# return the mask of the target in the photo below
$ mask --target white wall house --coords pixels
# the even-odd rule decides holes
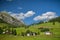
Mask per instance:
[[[45,35],[51,35],[51,32],[45,32]]]
[[[30,36],[29,32],[28,34],[27,32],[27,36]]]

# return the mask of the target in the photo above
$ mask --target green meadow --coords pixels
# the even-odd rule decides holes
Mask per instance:
[[[51,25],[53,24],[50,22],[49,23],[45,23],[41,24],[32,25],[28,28],[23,27],[13,28],[16,29],[17,33],[17,35],[12,35],[4,34],[0,34],[0,40],[60,40],[60,23],[56,22],[55,25]],[[21,36],[21,32],[26,32],[26,30],[30,30],[30,31],[38,33],[39,31],[40,35],[32,36]],[[46,27],[50,29],[50,32],[54,33],[51,35],[45,35],[44,32],[40,32],[42,31],[37,28],[39,28],[42,27],[46,28]],[[4,26],[2,25],[7,26],[9,25],[5,24],[0,24],[0,25],[2,27]]]

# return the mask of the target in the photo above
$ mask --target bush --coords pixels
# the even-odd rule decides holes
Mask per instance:
[[[28,30],[27,29],[26,33],[30,33],[32,31]]]
[[[50,30],[48,28],[44,28],[40,30],[42,31],[40,32],[45,32]]]

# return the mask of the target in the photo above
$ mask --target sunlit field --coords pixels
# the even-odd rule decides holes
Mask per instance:
[[[0,34],[0,40],[60,40],[60,23],[56,22],[55,26],[54,24],[53,26],[52,23],[46,23],[35,25],[31,26],[28,28],[21,27],[19,28],[13,28],[16,29],[17,33],[17,35],[12,35],[4,34]],[[35,32],[40,32],[40,34],[35,36],[21,36],[21,32],[26,32],[26,30],[29,30]],[[50,32],[54,33],[51,35],[45,35],[43,31],[42,33],[40,30],[37,29],[41,27],[46,27],[50,29]]]

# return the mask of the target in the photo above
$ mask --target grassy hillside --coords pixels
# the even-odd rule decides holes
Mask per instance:
[[[52,23],[47,23],[35,25],[30,27],[30,29],[34,30],[33,31],[37,30],[38,32],[37,28],[44,27],[48,27],[46,28],[52,29],[50,31],[58,35],[59,34],[60,36],[60,23],[56,22],[55,25],[52,25]],[[33,27],[33,28],[32,29],[32,27]]]
[[[33,25],[28,28],[21,27],[19,28],[13,28],[17,30],[17,35],[16,36],[12,35],[0,35],[0,40],[60,40],[60,23],[56,22],[55,26],[54,24],[53,26],[52,23],[46,23],[35,25]],[[24,36],[22,38],[21,33],[22,32],[26,32],[26,30],[29,30],[35,32],[40,32],[40,35],[34,36],[28,36],[30,37]],[[37,29],[41,27],[45,27],[44,28],[46,27],[50,29],[50,32],[53,32],[53,35],[48,36],[44,34],[44,33]],[[0,26],[2,25],[4,24],[0,24]],[[6,25],[5,23],[4,25]]]
[[[1,40],[60,40],[60,38],[49,36],[33,36],[27,37],[28,36],[21,37],[23,36],[17,36],[7,35],[0,35],[1,36],[0,39]]]

